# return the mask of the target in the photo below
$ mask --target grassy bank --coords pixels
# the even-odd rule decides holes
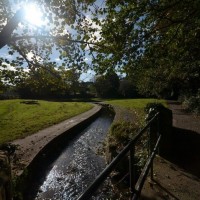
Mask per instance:
[[[144,109],[148,103],[160,103],[167,107],[167,104],[165,100],[149,99],[121,99],[117,100],[110,100],[104,101],[107,103],[112,105],[116,107],[117,105],[117,108],[115,108],[116,112],[115,120],[112,125],[110,132],[112,134],[117,136],[118,135],[122,135],[126,132],[128,133],[123,136],[123,138],[128,136],[129,132],[134,132],[133,129],[137,130],[143,126],[145,122],[145,118],[146,114],[144,111]],[[112,130],[112,129],[114,126],[114,134]],[[130,130],[130,131],[127,130],[131,129]],[[128,131],[123,131],[126,130]]]
[[[167,105],[165,100],[149,99],[121,99],[119,100],[107,100],[106,103],[108,103],[112,105],[118,106],[130,109],[143,110],[144,110],[144,107],[149,103],[161,103],[165,106],[167,106]]]
[[[137,120],[140,120],[140,123],[143,123],[145,116],[144,108],[145,108],[148,103],[160,103],[167,107],[167,104],[165,100],[152,99],[148,98],[150,99],[144,98],[146,99],[124,99],[110,100],[106,100],[105,102],[114,106],[121,107],[119,108],[125,109],[129,112],[135,113],[134,114],[136,117],[137,115]]]
[[[105,142],[105,155],[108,163],[125,147],[146,122],[145,121],[145,114],[144,109],[148,103],[161,103],[167,106],[166,102],[165,100],[147,99],[122,99],[118,100],[108,100],[104,102],[115,106],[115,111],[116,113],[114,121],[111,126]],[[117,199],[122,196],[126,199],[129,199],[130,195],[129,192],[129,188],[125,181],[129,181],[128,180],[125,175],[129,173],[129,159],[126,155],[121,162],[116,166],[115,171],[111,176],[111,180],[115,183],[113,186],[116,195],[115,198]],[[147,134],[144,134],[139,140],[136,144],[135,149],[136,150],[135,157],[135,170],[134,174],[136,179],[138,178],[145,163],[147,159],[148,153],[147,144]]]
[[[21,100],[1,100],[0,103],[0,144],[6,142],[11,141],[18,138],[22,138],[28,135],[32,134],[41,129],[57,123],[77,115],[90,109],[94,106],[86,103],[76,102],[57,102],[41,101],[33,102]]]

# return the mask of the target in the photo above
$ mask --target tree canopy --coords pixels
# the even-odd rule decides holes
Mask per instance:
[[[113,72],[110,72],[104,75],[101,75],[97,76],[95,81],[94,84],[97,94],[100,97],[106,98],[110,98],[117,97],[118,95],[118,93],[120,82],[119,78],[117,74]]]
[[[199,27],[200,23],[200,14],[199,10],[200,6],[200,1],[182,0],[174,0],[170,1],[164,0],[152,1],[148,0],[132,1],[125,1],[115,0],[106,2],[106,7],[104,10],[105,16],[102,22],[102,40],[98,43],[108,48],[102,48],[98,47],[98,53],[96,62],[102,70],[107,70],[108,66],[122,70],[130,77],[134,80],[140,92],[145,94],[162,95],[162,93],[176,92],[178,88],[185,88],[197,91],[200,85],[199,77],[200,69],[199,54],[200,48],[199,41],[200,31]]]
[[[85,35],[80,33],[84,32],[84,24],[89,22],[84,13],[84,4],[79,1],[71,0],[48,0],[50,1],[42,0],[29,1],[21,0],[7,0],[9,1],[0,0],[1,7],[0,12],[1,19],[0,24],[0,48],[4,47],[6,44],[9,49],[9,54],[12,55],[17,52],[19,56],[16,57],[11,61],[6,58],[1,58],[1,63],[5,62],[13,66],[18,66],[26,62],[30,69],[34,64],[34,67],[40,66],[41,63],[48,62],[51,64],[51,55],[55,50],[58,55],[68,67],[75,65],[78,67],[85,67],[84,56],[86,52],[82,51],[91,44],[93,44],[88,38],[84,38]],[[42,13],[41,17],[45,23],[40,26],[33,24],[26,19],[26,12],[32,12],[30,5],[37,6],[38,12]]]
[[[118,71],[125,73],[142,94],[161,96],[174,93],[178,94],[181,90],[185,89],[190,90],[195,93],[199,88],[200,59],[199,55],[200,47],[200,19],[200,1],[184,0],[122,0],[103,1],[99,0],[52,0],[30,1],[39,4],[44,19],[48,22],[41,27],[35,27],[31,25],[23,19],[23,12],[22,5],[25,1],[21,0],[11,1],[7,1],[1,0],[1,6],[0,13],[1,19],[0,24],[1,46],[6,43],[10,47],[9,54],[13,55],[16,50],[20,55],[11,62],[8,60],[1,58],[2,63],[5,62],[14,66],[20,66],[25,60],[30,68],[40,66],[42,62],[51,63],[51,53],[57,49],[60,57],[67,67],[75,67],[84,71],[89,67],[101,74],[111,70]],[[90,66],[85,62],[89,56],[93,63]],[[17,10],[12,9],[14,2],[21,9]],[[9,32],[8,37],[3,37]],[[31,58],[28,57],[31,51]]]

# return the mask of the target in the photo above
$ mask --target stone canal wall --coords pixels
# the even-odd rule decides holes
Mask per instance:
[[[11,171],[10,162],[8,157],[6,153],[2,151],[0,151],[0,200],[10,200],[12,199],[11,194]]]

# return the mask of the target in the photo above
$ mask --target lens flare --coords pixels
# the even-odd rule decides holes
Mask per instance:
[[[45,25],[46,23],[46,22],[43,18],[43,14],[40,9],[36,4],[26,4],[28,5],[24,6],[25,14],[25,20],[31,24],[36,26],[40,26],[38,27]]]

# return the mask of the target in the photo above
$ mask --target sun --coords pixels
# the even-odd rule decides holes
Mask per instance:
[[[25,14],[25,20],[31,24],[36,26],[40,26],[39,27],[46,24],[47,23],[45,19],[43,17],[43,12],[42,14],[40,7],[35,4],[28,4],[24,6]]]

